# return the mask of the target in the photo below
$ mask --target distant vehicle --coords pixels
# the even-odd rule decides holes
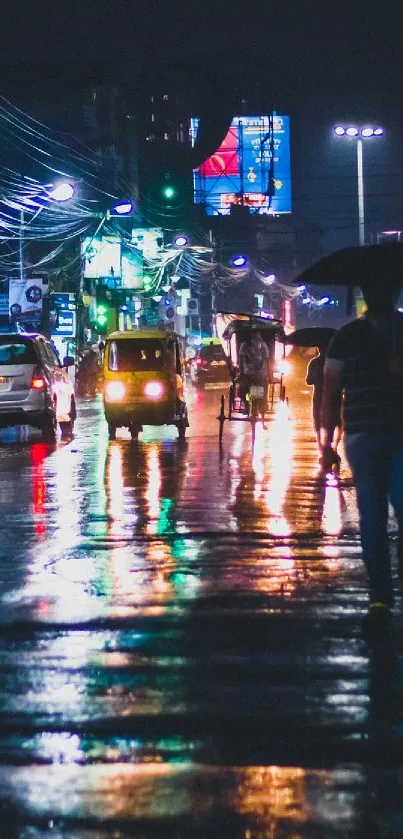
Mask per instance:
[[[195,386],[204,388],[206,384],[229,382],[229,371],[226,357],[221,343],[219,339],[212,339],[207,343],[203,344],[189,363],[189,372],[191,381]]]
[[[54,442],[58,422],[63,436],[71,435],[76,415],[74,390],[66,368],[74,364],[74,357],[66,357],[62,367],[50,342],[46,337],[38,333],[22,334],[0,334],[0,427],[23,425],[27,424],[41,429],[43,440]]]

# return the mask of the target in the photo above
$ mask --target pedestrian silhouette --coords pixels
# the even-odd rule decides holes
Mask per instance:
[[[378,283],[370,283],[362,289],[367,309],[364,315],[343,326],[336,334],[330,344],[324,367],[324,380],[321,413],[323,456],[325,462],[333,457],[332,444],[335,406],[343,394],[343,419],[346,453],[354,478],[359,513],[362,554],[369,580],[369,609],[362,625],[368,639],[383,630],[391,631],[391,610],[394,602],[388,534],[388,501],[393,506],[399,528],[398,555],[400,571],[403,567],[403,314],[395,309],[401,282],[388,280],[388,276],[378,276]]]
[[[325,356],[325,349],[322,347],[318,347],[318,354],[309,362],[307,370],[306,384],[313,387],[312,404],[313,425],[317,440],[319,450],[321,450],[320,433],[320,413],[323,390]],[[340,410],[334,419],[335,425],[332,443],[333,448],[336,454],[341,438],[341,421]]]

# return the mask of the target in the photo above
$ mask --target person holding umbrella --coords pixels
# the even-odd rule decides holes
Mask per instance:
[[[364,633],[369,638],[391,628],[392,609],[394,601],[387,527],[388,523],[388,501],[392,503],[398,524],[398,559],[400,569],[403,573],[403,314],[395,309],[403,279],[403,261],[401,256],[397,271],[388,270],[385,251],[385,260],[377,253],[373,261],[367,261],[367,274],[363,276],[356,270],[356,284],[361,286],[367,309],[364,315],[346,324],[336,333],[329,346],[324,367],[323,393],[321,407],[321,439],[324,465],[330,464],[335,456],[332,444],[336,409],[343,397],[343,420],[346,454],[354,477],[359,515],[362,554],[369,581],[369,608],[363,622]],[[364,258],[363,251],[372,251],[369,247],[359,249],[361,264]],[[354,275],[354,263],[349,263]]]

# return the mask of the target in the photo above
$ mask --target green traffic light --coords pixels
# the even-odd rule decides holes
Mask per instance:
[[[107,325],[108,319],[108,308],[105,304],[99,303],[96,308],[96,323],[98,328],[102,329]]]
[[[169,200],[175,197],[176,193],[176,191],[175,187],[171,185],[166,185],[168,186],[164,186],[162,190],[162,194],[165,199]]]

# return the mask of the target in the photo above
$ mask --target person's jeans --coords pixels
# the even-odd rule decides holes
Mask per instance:
[[[392,503],[398,523],[399,531],[399,562],[402,569],[403,562],[403,431],[390,431],[390,432],[350,434],[346,436],[345,445],[347,458],[351,467],[355,484],[360,523],[360,532],[363,558],[369,578],[369,593],[371,602],[380,600],[392,607],[393,597],[391,567],[387,529],[388,519],[388,499]]]

